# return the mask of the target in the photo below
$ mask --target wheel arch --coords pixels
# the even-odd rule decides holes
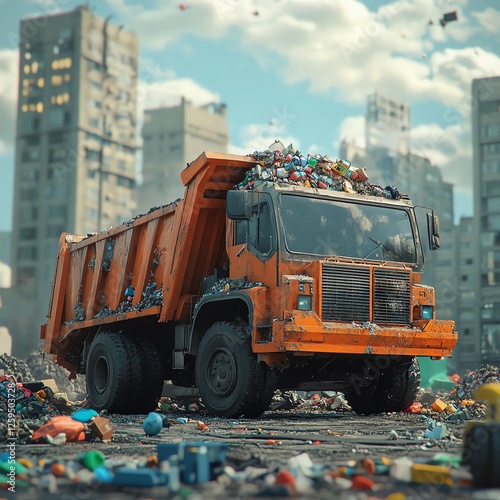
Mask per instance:
[[[226,296],[208,296],[202,299],[198,304],[193,320],[189,335],[189,354],[196,355],[202,338],[204,334],[214,323],[221,322],[234,322],[249,325],[253,324],[253,308],[252,303],[248,295],[244,293],[236,292]]]

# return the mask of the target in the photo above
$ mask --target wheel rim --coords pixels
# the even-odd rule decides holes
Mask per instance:
[[[236,364],[233,354],[226,348],[222,347],[213,351],[209,359],[207,367],[207,381],[211,391],[220,396],[228,395],[234,387],[236,382]]]
[[[94,386],[97,392],[101,394],[105,391],[108,385],[109,379],[109,368],[107,359],[102,356],[97,359],[95,364],[94,375]]]

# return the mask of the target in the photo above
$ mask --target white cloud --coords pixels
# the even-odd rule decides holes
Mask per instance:
[[[484,11],[480,12],[473,12],[472,16],[476,18],[479,23],[483,28],[492,33],[496,34],[500,25],[500,11],[497,10],[491,7],[487,7]]]
[[[17,96],[18,90],[18,50],[0,50],[0,115],[2,119],[0,122],[0,155],[5,153],[9,149],[13,147],[15,134]]]
[[[220,95],[205,88],[191,78],[175,78],[152,83],[141,81],[139,84],[139,101],[144,109],[148,109],[162,107],[171,107],[179,104],[182,97],[191,102],[196,107],[211,103],[220,101]]]
[[[360,148],[365,148],[365,116],[352,116],[346,118],[341,122],[340,127],[340,132],[339,134],[340,140],[346,140],[350,144]]]
[[[279,72],[280,77],[288,84],[307,82],[312,92],[324,92],[334,89],[345,99],[351,102],[362,103],[367,95],[378,89],[396,99],[411,102],[429,99],[439,100],[449,105],[469,94],[471,78],[479,76],[490,76],[494,68],[500,66],[500,58],[484,51],[476,55],[469,49],[436,51],[435,42],[442,43],[449,39],[463,41],[477,28],[460,12],[460,6],[467,4],[466,0],[455,0],[453,9],[433,0],[401,0],[381,6],[378,10],[372,11],[359,0],[336,0],[311,2],[304,0],[290,0],[286,3],[263,0],[192,0],[186,10],[180,10],[178,4],[159,4],[154,10],[138,5],[128,5],[125,0],[110,0],[111,4],[138,33],[143,43],[154,49],[159,49],[186,34],[206,38],[223,37],[230,29],[239,35],[242,46],[266,69]],[[438,21],[447,10],[458,10],[458,20],[441,27]],[[449,79],[452,72],[460,74],[458,80]],[[259,16],[252,15],[255,10]]]
[[[461,124],[442,127],[436,124],[420,125],[411,130],[411,144],[412,152],[428,158],[432,164],[437,166],[441,169],[445,182],[453,183],[458,191],[470,192],[472,184],[472,153],[470,121],[466,120]]]

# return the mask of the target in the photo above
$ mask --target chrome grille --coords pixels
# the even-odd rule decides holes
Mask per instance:
[[[410,272],[406,271],[379,269],[374,269],[374,288],[373,321],[376,323],[385,323],[408,324],[410,321]]]
[[[369,321],[370,283],[370,269],[368,268],[342,266],[325,264],[323,265],[322,288],[322,319],[325,321]]]
[[[410,320],[410,271],[400,270],[378,268],[373,269],[373,291],[370,285],[370,267],[353,267],[330,264],[324,264],[322,270],[322,307],[321,316],[323,321],[353,321],[360,322],[371,321],[378,323],[409,324]],[[370,317],[370,301],[373,297],[373,317]]]

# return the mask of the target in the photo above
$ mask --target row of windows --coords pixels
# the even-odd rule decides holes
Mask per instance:
[[[29,206],[27,207],[20,207],[19,211],[20,221],[21,223],[25,223],[34,222],[38,219],[38,207]],[[66,210],[67,210],[65,205],[49,205],[48,207],[47,216],[50,218],[60,218],[66,216]]]
[[[35,240],[38,236],[38,229],[40,228],[34,227],[28,228],[20,228],[20,240]],[[46,237],[59,237],[64,230],[65,226],[64,224],[56,224],[47,226],[45,234]]]
[[[490,155],[495,155],[500,154],[500,142],[492,142],[494,143],[482,144],[482,150],[483,154]]]
[[[500,124],[496,125],[496,124],[492,125],[485,125],[481,126],[480,131],[481,135],[481,139],[485,139],[498,138],[500,137]]]

